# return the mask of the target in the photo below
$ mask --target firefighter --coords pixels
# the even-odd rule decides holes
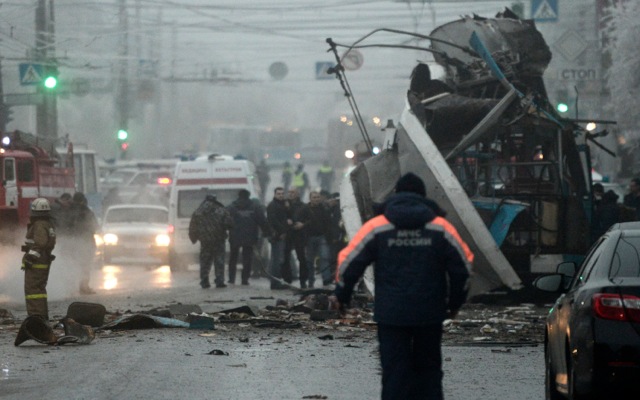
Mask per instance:
[[[22,268],[25,272],[25,278],[24,285],[27,314],[31,316],[38,315],[48,321],[48,305],[46,288],[51,264],[55,257],[52,253],[56,243],[56,235],[51,216],[51,208],[48,200],[44,198],[36,198],[31,205],[30,220],[27,231],[25,245],[21,248],[25,253],[22,259]]]

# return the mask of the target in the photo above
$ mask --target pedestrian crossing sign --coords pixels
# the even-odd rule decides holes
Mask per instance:
[[[36,85],[41,83],[43,79],[43,68],[42,64],[24,63],[19,64],[20,82],[21,85]]]
[[[531,0],[531,7],[532,19],[537,22],[556,22],[558,19],[558,4],[559,0]]]

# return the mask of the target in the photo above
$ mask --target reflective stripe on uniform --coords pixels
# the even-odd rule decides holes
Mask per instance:
[[[339,252],[336,273],[336,278],[339,283],[341,280],[341,276],[350,261],[358,255],[363,249],[368,241],[372,239],[377,233],[395,229],[394,225],[390,223],[388,219],[382,214],[371,219],[364,224],[345,248],[344,248]]]
[[[294,186],[299,187],[303,187],[305,183],[304,180],[304,172],[302,172],[300,173],[294,174],[293,183]]]
[[[469,266],[473,263],[474,259],[474,255],[466,243],[462,240],[454,226],[443,217],[437,217],[428,224],[426,228],[438,230],[438,226],[445,234],[445,238],[459,251],[461,256],[463,260],[467,262]]]
[[[48,269],[49,265],[47,264],[32,264],[32,268],[37,269]]]
[[[43,294],[35,294],[25,295],[25,299],[28,300],[43,299],[47,299],[47,294],[45,293]]]

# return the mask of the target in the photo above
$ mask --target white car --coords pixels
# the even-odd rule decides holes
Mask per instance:
[[[121,204],[109,207],[105,213],[102,224],[101,233],[97,241],[104,265],[116,262],[125,263],[136,263],[168,265],[169,249],[171,242],[172,229],[168,222],[168,209],[163,206],[140,204]]]

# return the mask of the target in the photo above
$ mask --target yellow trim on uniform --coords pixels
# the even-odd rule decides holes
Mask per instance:
[[[47,299],[47,295],[46,293],[44,294],[34,294],[26,295],[25,298],[26,300],[43,299]]]
[[[33,263],[32,268],[37,269],[48,269],[49,267],[49,265],[47,264],[34,264]]]

